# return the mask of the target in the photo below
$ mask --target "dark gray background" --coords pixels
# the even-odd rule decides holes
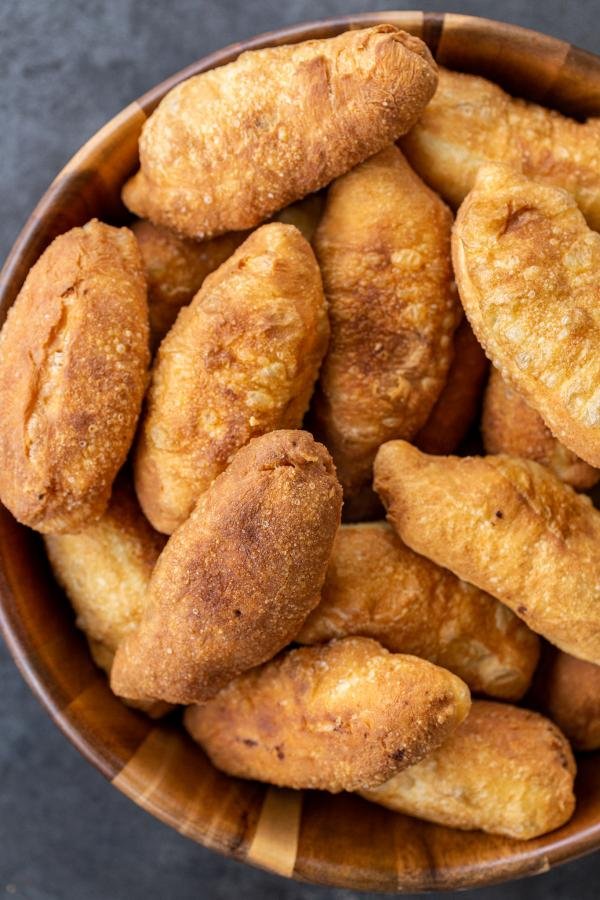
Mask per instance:
[[[0,218],[0,258],[4,258],[31,208],[57,171],[94,131],[130,101],[167,76],[201,56],[224,45],[280,26],[347,12],[418,7],[438,11],[449,10],[500,18],[558,36],[600,53],[600,18],[597,0],[515,0],[472,2],[381,3],[374,0],[162,0],[0,0],[0,172],[3,214]],[[0,642],[0,894],[38,900],[197,900],[201,898],[234,898],[241,890],[250,899],[343,900],[358,896],[348,891],[331,891],[290,882],[222,858],[190,842],[148,816],[110,786],[64,739],[31,695]],[[540,877],[469,894],[478,900],[506,900],[511,898],[591,900],[600,896],[600,856],[569,864]]]

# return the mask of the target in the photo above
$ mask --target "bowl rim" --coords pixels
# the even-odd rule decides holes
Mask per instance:
[[[524,39],[535,39],[538,45],[550,50],[562,45],[572,48],[581,59],[593,61],[600,67],[600,56],[567,44],[562,40],[528,28],[480,16],[449,13],[391,9],[316,19],[264,32],[209,53],[160,82],[125,107],[89,137],[61,169],[39,199],[16,238],[0,271],[0,305],[3,301],[8,285],[13,281],[23,254],[37,238],[57,192],[64,183],[65,176],[101,145],[109,143],[123,124],[142,111],[149,113],[172,87],[191,76],[227,63],[247,50],[318,37],[323,28],[338,32],[353,28],[366,27],[390,21],[413,32],[426,22],[449,21],[466,26],[483,25],[492,33],[507,31]],[[45,684],[42,664],[36,665],[28,652],[26,638],[18,620],[9,614],[5,600],[7,585],[0,562],[0,632],[17,667],[26,683],[57,726],[88,762],[92,763],[111,783],[139,805],[135,797],[119,782],[113,782],[114,773],[107,759],[90,738],[77,729]],[[488,864],[485,876],[474,879],[457,866],[454,877],[442,885],[427,887],[426,890],[444,891],[489,885],[547,871],[554,865],[574,860],[600,848],[600,822],[571,835],[528,850],[526,841],[513,869],[507,871],[505,861],[496,860]],[[229,858],[232,854],[208,838],[203,845]],[[335,876],[316,883],[321,885],[360,888],[335,880]],[[270,871],[269,867],[246,858],[245,863]],[[168,825],[174,824],[157,810],[152,813]],[[402,893],[415,888],[399,886],[395,892]],[[292,878],[301,880],[295,873]]]

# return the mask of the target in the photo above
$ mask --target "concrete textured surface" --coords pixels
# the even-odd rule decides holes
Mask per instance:
[[[56,172],[94,131],[131,100],[168,75],[210,51],[265,30],[335,14],[376,9],[418,7],[433,11],[451,10],[499,18],[557,35],[592,51],[600,51],[600,23],[597,0],[548,0],[537,4],[524,0],[402,3],[357,0],[119,0],[0,0],[0,180],[3,214],[0,223],[0,259],[5,256],[32,207]],[[222,858],[186,840],[146,814],[108,785],[60,734],[25,686],[5,649],[0,644],[0,774],[0,895],[38,900],[193,900],[212,898],[228,900],[242,894],[251,900],[342,900],[365,895],[301,885]],[[600,856],[596,855],[558,868],[537,878],[472,892],[473,900],[591,900],[600,896]]]

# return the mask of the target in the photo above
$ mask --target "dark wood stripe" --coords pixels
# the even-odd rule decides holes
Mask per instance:
[[[571,45],[553,84],[546,94],[544,99],[547,104],[561,110],[570,115],[582,118],[590,116],[600,116],[600,58],[592,54]]]
[[[434,58],[436,58],[438,48],[444,27],[445,17],[445,13],[424,13],[422,38],[428,46]]]

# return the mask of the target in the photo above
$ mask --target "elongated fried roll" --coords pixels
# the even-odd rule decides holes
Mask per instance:
[[[371,636],[392,652],[414,654],[450,670],[464,680],[472,690],[504,699],[519,699],[528,687],[539,656],[539,639],[506,607],[489,595],[414,552],[401,542],[391,526],[383,522],[341,526],[336,537],[319,606],[311,613],[296,639],[300,643],[312,644],[351,635]]]
[[[550,721],[533,712],[505,704],[475,701],[467,718],[448,738],[444,744],[420,762],[376,788],[361,792],[366,798],[394,810],[451,827],[467,830],[477,829],[522,840],[528,840],[553,830],[569,820],[575,808],[574,790],[575,763],[568,741]]]
[[[449,672],[415,657],[389,653],[375,641],[364,638],[348,638],[322,646],[292,650],[234,680],[210,702],[186,710],[185,726],[218,768],[234,776],[256,779],[294,788],[315,788],[335,792],[380,784],[393,773],[413,764],[445,740],[469,712],[470,700],[466,685]]]

